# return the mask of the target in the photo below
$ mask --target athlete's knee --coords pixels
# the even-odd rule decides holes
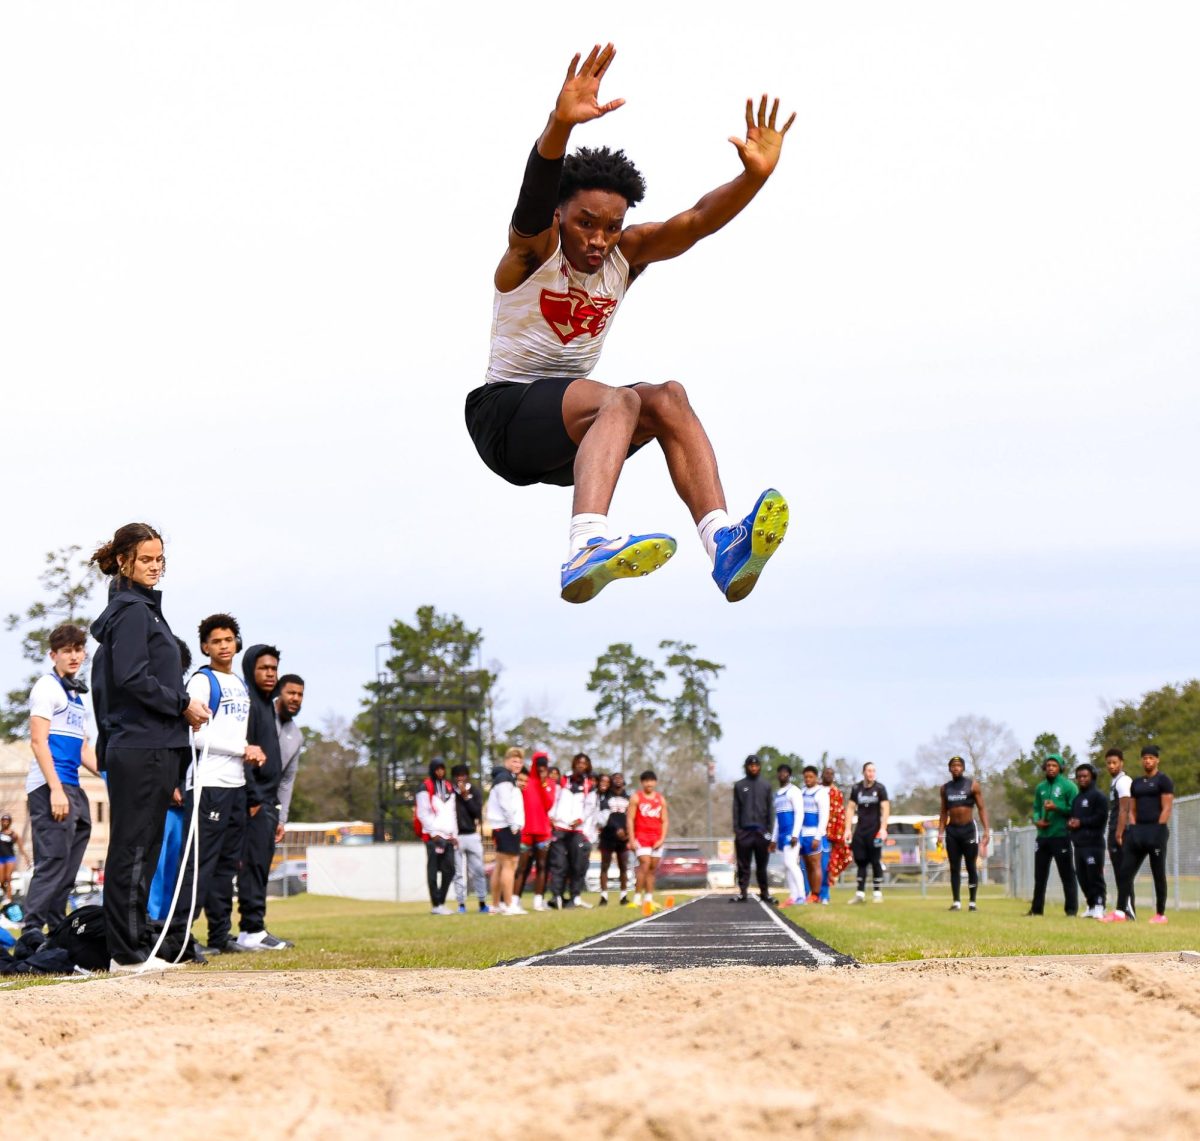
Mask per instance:
[[[638,390],[642,399],[642,420],[655,427],[665,427],[694,415],[684,386],[678,381],[670,380],[661,384],[653,385],[639,385]]]
[[[634,388],[613,388],[603,397],[600,407],[600,412],[611,411],[622,414],[631,421],[637,421],[642,413],[643,403],[642,398]]]

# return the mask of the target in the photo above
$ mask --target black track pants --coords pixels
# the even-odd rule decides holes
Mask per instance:
[[[737,866],[737,885],[742,896],[748,893],[752,859],[755,866],[756,881],[760,895],[765,896],[769,894],[767,867],[769,856],[769,839],[763,832],[747,829],[738,832],[735,838],[735,847]]]
[[[1056,866],[1063,886],[1065,914],[1075,916],[1078,910],[1078,896],[1071,858],[1071,845],[1068,836],[1055,837],[1041,837],[1037,839],[1034,858],[1035,872],[1034,894],[1031,909],[1033,913],[1039,915],[1044,913],[1045,898],[1051,864]]]
[[[573,899],[582,894],[586,887],[586,877],[592,846],[580,832],[556,831],[550,846],[548,860],[548,891],[551,896]]]
[[[189,748],[140,749],[109,746],[105,757],[110,808],[110,835],[105,866],[104,909],[109,955],[121,965],[143,961],[151,947],[147,909],[150,884],[156,871],[168,806],[191,758]]]
[[[1075,870],[1081,892],[1088,908],[1103,907],[1106,901],[1106,891],[1104,877],[1104,848],[1098,843],[1093,844],[1074,844],[1074,856]]]
[[[881,890],[883,883],[882,848],[875,844],[875,835],[868,833],[855,833],[852,838],[851,849],[857,870],[857,890],[862,893],[865,889],[868,866],[871,870],[874,890]]]
[[[1157,824],[1133,824],[1126,828],[1123,837],[1123,853],[1119,879],[1118,909],[1132,914],[1133,882],[1144,860],[1149,857],[1155,892],[1155,914],[1165,914],[1167,899],[1167,884],[1165,868],[1169,830],[1167,825]]]
[[[239,930],[248,933],[256,933],[264,930],[267,901],[267,883],[275,848],[275,833],[278,822],[278,813],[275,804],[263,803],[256,815],[250,817],[248,808],[238,881]]]

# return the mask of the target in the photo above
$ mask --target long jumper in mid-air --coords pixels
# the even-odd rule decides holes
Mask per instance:
[[[508,245],[496,269],[490,358],[485,383],[466,397],[466,424],[486,466],[511,483],[574,486],[569,555],[561,570],[561,595],[567,602],[586,602],[615,579],[641,576],[660,568],[675,553],[676,541],[664,533],[613,536],[606,514],[625,460],[652,439],[660,442],[676,491],[688,507],[713,566],[713,579],[730,602],[746,597],[784,536],[788,521],[788,503],[776,489],[767,489],[740,522],[729,517],[711,442],[678,381],[615,387],[590,378],[608,329],[629,285],[652,263],[677,257],[733,219],[754,198],[776,167],[793,115],[777,129],[778,100],[746,101],[746,138],[731,137],[744,169],[732,180],[706,194],[691,208],[663,222],[625,226],[626,212],[644,197],[645,180],[621,150],[586,147],[565,155],[571,129],[616,110],[625,101],[598,102],[599,86],[616,53],[611,44],[572,59],[548,123],[531,152],[508,234]]]

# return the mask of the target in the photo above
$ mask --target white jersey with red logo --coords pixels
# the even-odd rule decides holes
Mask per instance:
[[[559,246],[548,260],[514,291],[495,293],[489,364],[485,378],[488,383],[503,381],[529,382],[546,378],[581,378],[589,375],[598,362],[606,332],[628,286],[630,266],[616,246],[595,274],[580,273],[570,265]]]
[[[637,806],[634,825],[634,838],[638,847],[657,848],[660,844],[663,834],[663,823],[664,801],[662,795],[657,792],[649,793],[640,790],[637,794]]]

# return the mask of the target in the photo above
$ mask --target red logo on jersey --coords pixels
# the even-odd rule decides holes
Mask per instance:
[[[541,313],[562,344],[566,345],[579,336],[586,334],[595,337],[601,333],[617,304],[616,299],[589,296],[584,290],[571,286],[566,293],[557,293],[543,288],[540,297]]]

